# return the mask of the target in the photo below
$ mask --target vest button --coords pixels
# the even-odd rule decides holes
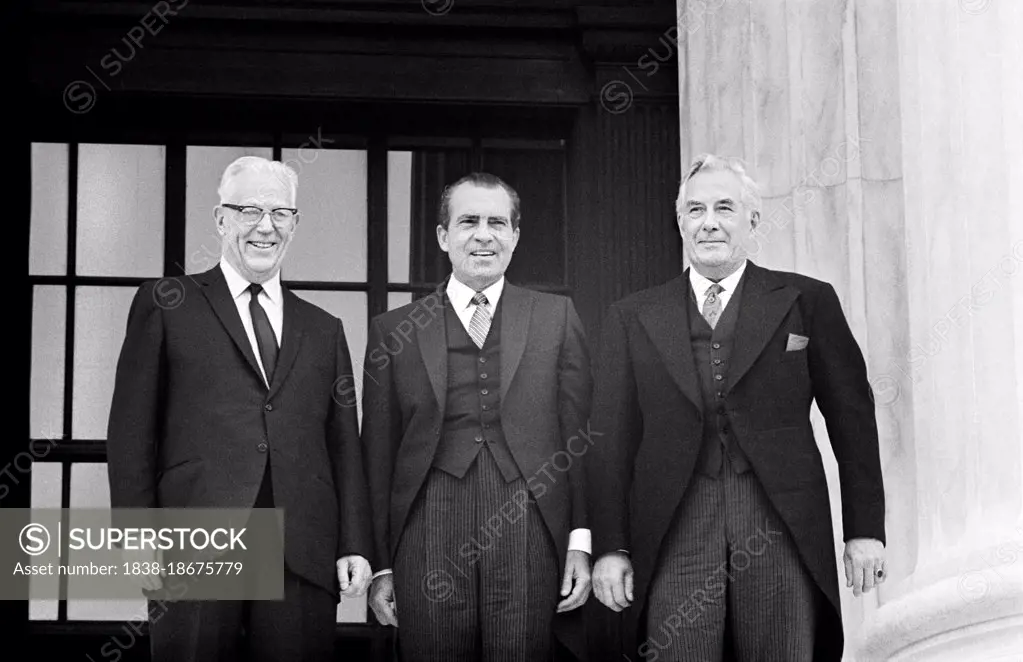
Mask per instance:
[[[480,358],[479,356],[479,362],[482,363],[486,363],[487,359],[485,357],[481,356]]]
[[[721,381],[722,379],[723,381],[723,376],[720,374],[718,374],[714,376],[715,380]]]
[[[267,444],[263,442],[260,442],[257,446],[257,451],[263,453],[267,451]]]
[[[712,344],[712,347],[715,349],[719,349],[721,348],[721,344],[716,342]]]
[[[481,379],[487,379],[488,375],[485,373],[481,373],[480,376]]]
[[[266,403],[265,406],[265,410],[269,412],[270,411],[272,411],[273,407],[271,403]]]
[[[484,404],[482,407],[483,411],[484,409],[485,411],[490,409],[489,405]]]
[[[489,391],[487,389],[483,389],[479,392],[483,395],[488,395]]]
[[[477,443],[481,443],[483,442],[483,438],[482,435],[477,434],[475,437],[475,442]]]
[[[716,365],[720,365],[722,361],[720,360],[722,359],[714,359],[713,362]]]

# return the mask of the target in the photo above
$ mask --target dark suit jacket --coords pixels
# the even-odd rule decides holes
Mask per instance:
[[[845,539],[865,536],[885,541],[884,519],[885,507],[873,399],[863,356],[848,326],[834,289],[828,283],[792,273],[767,270],[748,262],[727,381],[726,406],[737,441],[793,537],[808,570],[832,607],[822,612],[824,628],[817,640],[825,647],[817,659],[840,660],[843,646],[833,531],[825,473],[808,416],[814,399],[823,414],[839,468]],[[660,546],[693,474],[701,442],[702,400],[690,344],[687,302],[689,272],[667,283],[635,294],[611,306],[604,323],[597,367],[592,428],[605,435],[586,458],[595,559],[618,548],[630,550],[635,573],[635,602],[626,615],[626,653],[632,656],[642,639],[642,612]],[[810,337],[806,350],[785,351],[790,333]]]
[[[336,558],[349,553],[372,557],[369,508],[354,400],[336,396],[335,381],[351,380],[352,366],[341,321],[283,288],[283,335],[272,385],[268,392],[220,266],[204,273],[142,284],[132,304],[117,370],[107,438],[111,500],[113,508],[252,508],[268,461],[271,457],[275,506],[284,509],[286,562],[293,571],[337,595]]]
[[[553,468],[552,461],[565,468],[565,456],[553,457],[575,436],[571,446],[580,457],[589,446],[580,436],[585,433],[591,394],[591,375],[583,328],[571,301],[566,297],[523,289],[506,281],[501,299],[501,421],[509,450],[528,484],[553,539],[562,572],[570,530],[587,527],[582,462],[575,459],[564,473]],[[365,363],[362,441],[373,505],[375,546],[374,569],[391,568],[410,509],[431,467],[442,431],[447,387],[447,344],[444,311],[446,282],[435,293],[375,318],[371,325]],[[582,651],[580,609],[555,622],[574,622],[561,632],[572,641],[573,650]]]

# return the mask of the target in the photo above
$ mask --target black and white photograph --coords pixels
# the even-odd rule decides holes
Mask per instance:
[[[8,7],[24,84],[10,83],[13,261],[16,290],[5,366],[19,424],[0,441],[0,595],[10,659],[109,662],[1023,662],[1023,219],[1023,17],[1023,1],[1001,0],[23,0]]]

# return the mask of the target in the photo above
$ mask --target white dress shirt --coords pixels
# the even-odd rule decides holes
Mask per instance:
[[[261,373],[269,389],[269,383],[263,365],[249,308],[250,294],[247,289],[252,284],[222,257],[220,264],[231,294],[240,316]],[[283,300],[279,270],[271,279],[262,284],[263,289],[260,293],[258,302],[266,312],[274,332],[278,347],[280,346],[283,324]]]
[[[722,311],[726,308],[746,268],[747,260],[744,259],[737,270],[717,283],[723,288],[718,296],[721,300]],[[703,310],[708,290],[714,282],[699,274],[695,268],[690,267],[690,281],[701,315],[703,314]]]

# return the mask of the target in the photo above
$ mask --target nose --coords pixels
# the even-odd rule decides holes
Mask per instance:
[[[270,212],[265,210],[264,211],[255,227],[259,232],[266,233],[273,232],[274,228]]]
[[[486,223],[481,223],[476,226],[474,234],[474,238],[481,242],[489,241],[493,237],[493,233],[488,224]]]

